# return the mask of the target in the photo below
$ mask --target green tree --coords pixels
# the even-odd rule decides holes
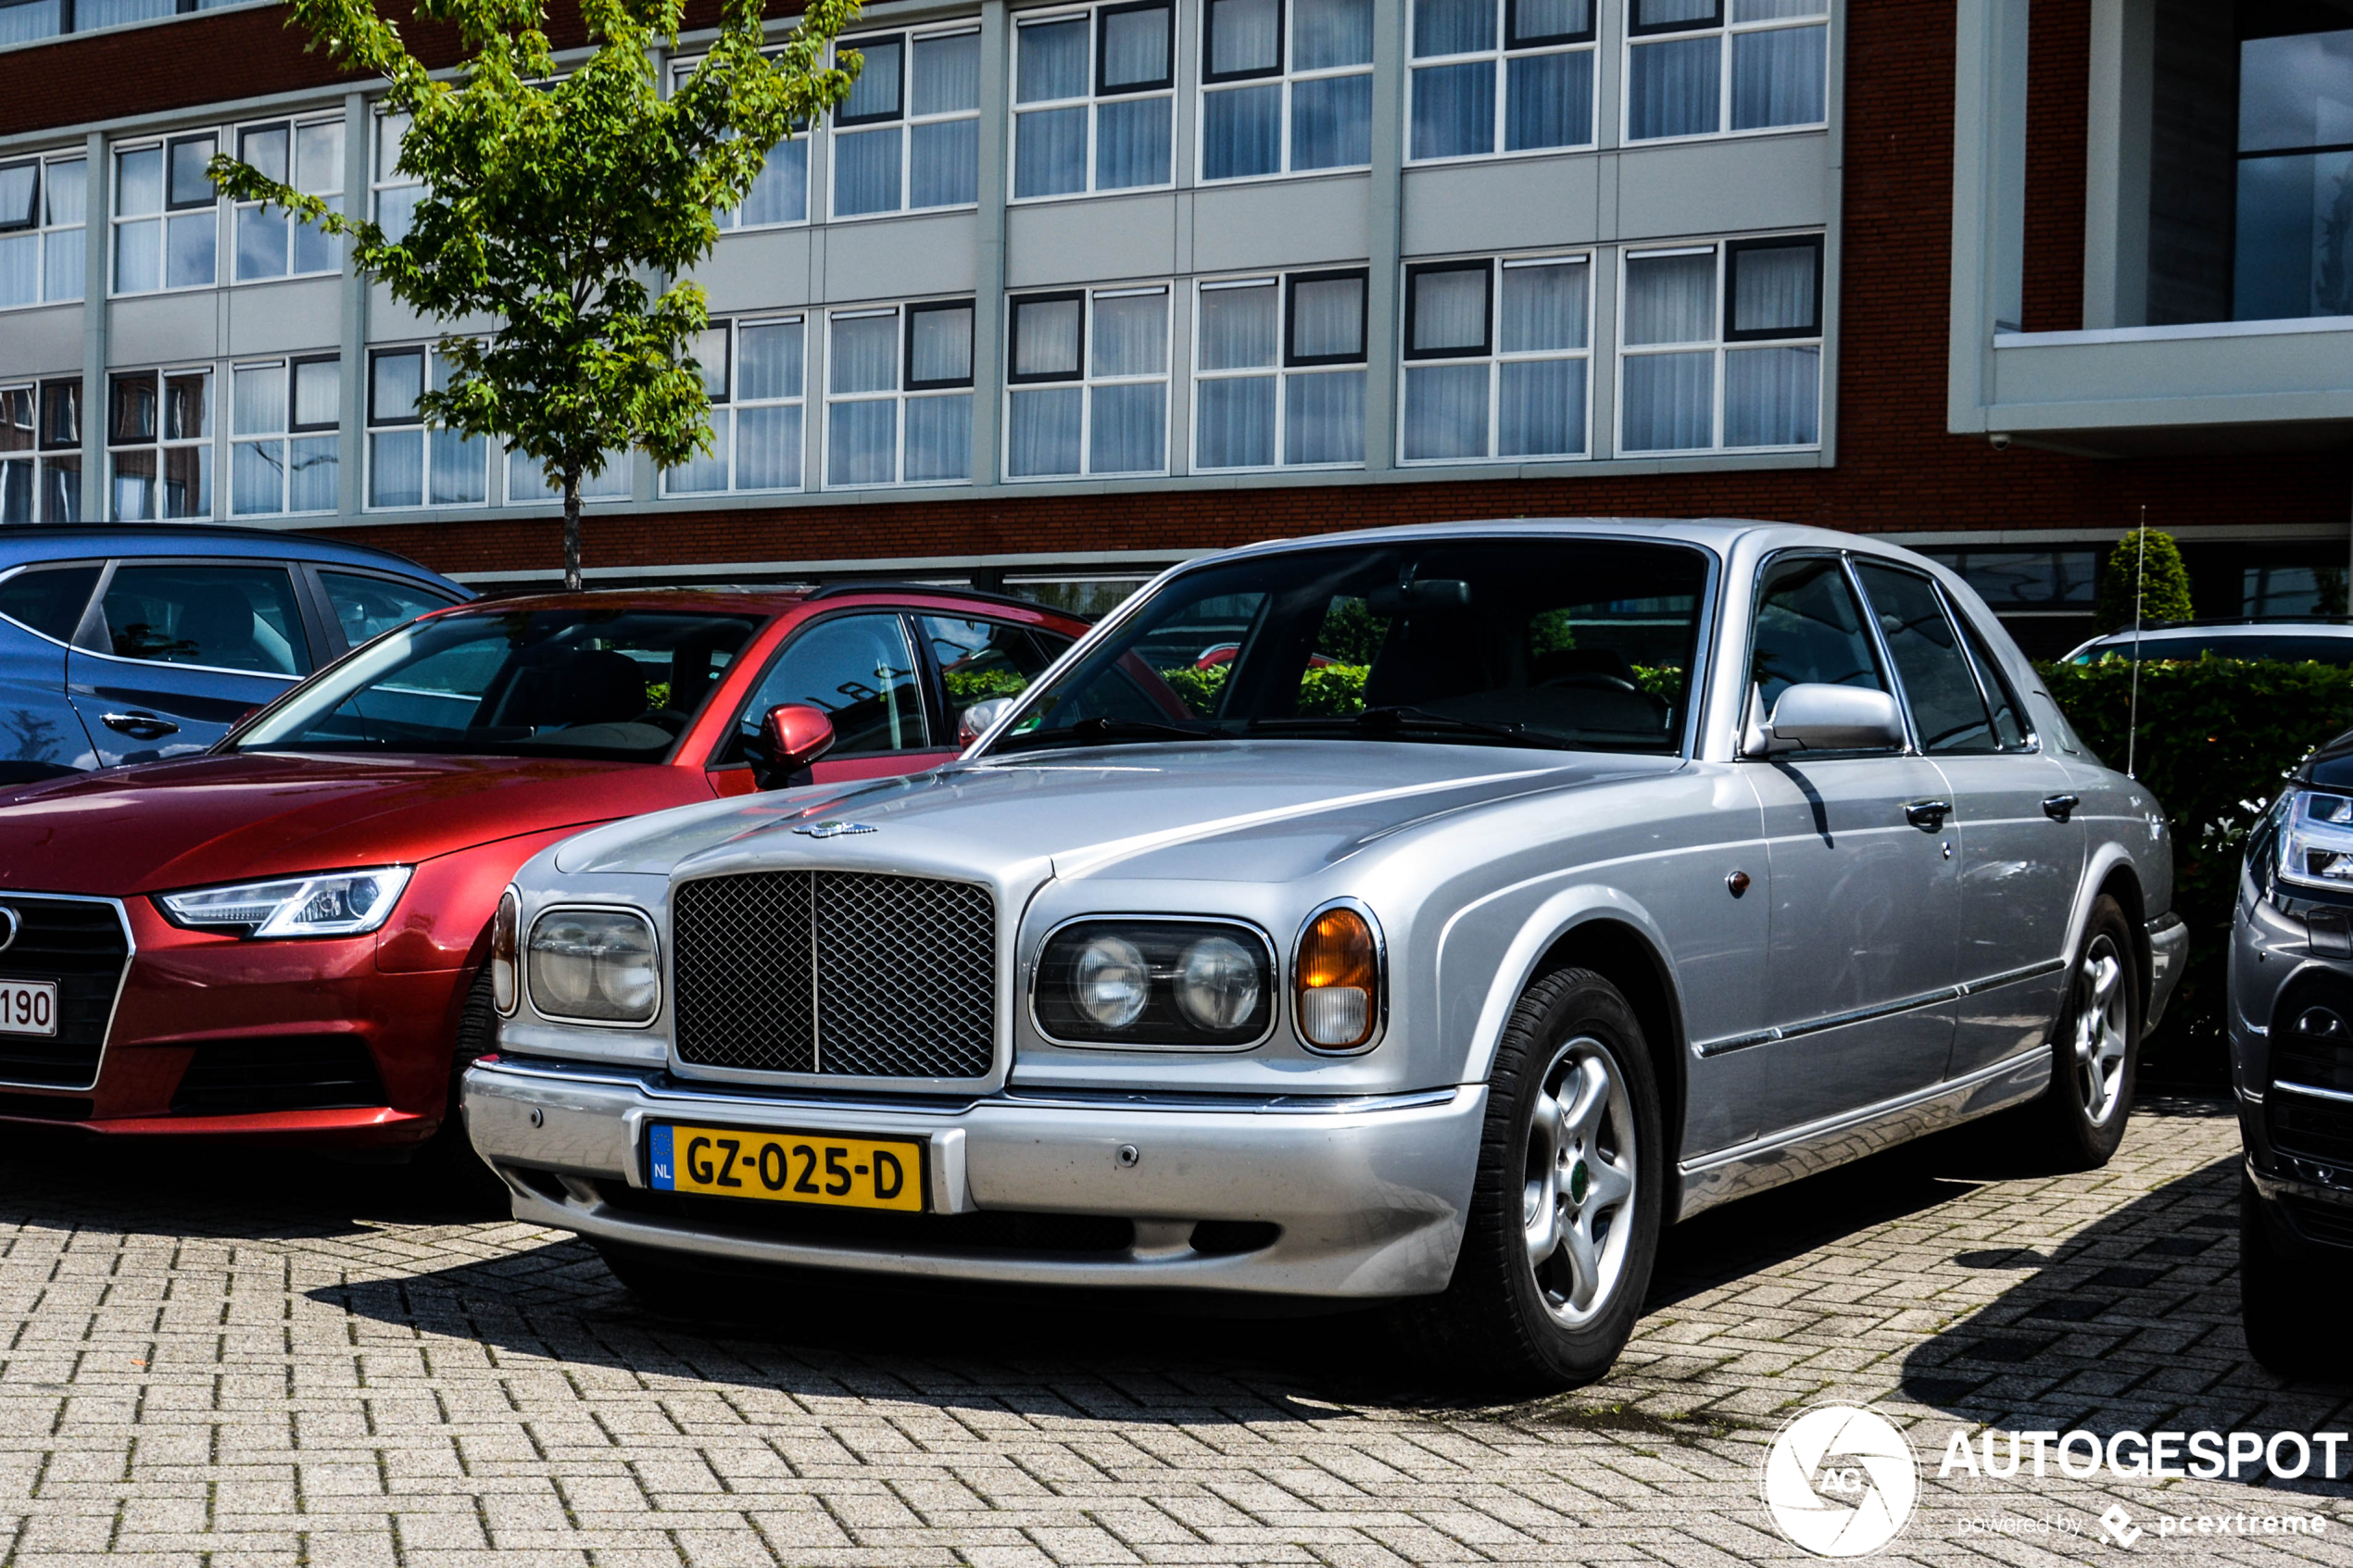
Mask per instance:
[[[2174,539],[2160,530],[2137,530],[2120,539],[2109,554],[2105,566],[2095,620],[2096,629],[2103,633],[2135,625],[2135,595],[2139,596],[2138,625],[2191,619],[2193,614],[2189,580]]]
[[[452,79],[439,81],[369,0],[291,0],[289,25],[303,29],[342,70],[387,80],[384,107],[409,119],[396,169],[427,183],[404,232],[387,232],[365,214],[343,214],[225,155],[211,164],[212,179],[233,197],[282,206],[329,232],[353,235],[355,264],[422,316],[446,322],[484,316],[497,322],[487,338],[446,335],[447,383],[419,399],[424,417],[468,437],[489,437],[535,459],[564,496],[564,584],[579,589],[581,481],[632,446],[669,468],[711,448],[708,395],[690,345],[709,322],[703,291],[682,276],[717,243],[716,212],[740,205],[762,169],[767,149],[843,100],[860,62],[853,52],[836,69],[824,67],[826,44],[858,16],[858,0],[812,0],[777,56],[762,57],[761,0],[727,0],[720,34],[698,69],[665,101],[659,93],[652,50],[675,44],[685,0],[582,0],[591,55],[576,64],[560,63],[549,44],[541,0],[418,0],[419,19],[456,24],[466,56]]]

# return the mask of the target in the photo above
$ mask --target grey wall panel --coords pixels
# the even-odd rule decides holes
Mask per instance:
[[[1404,174],[1402,246],[1404,256],[1455,254],[1474,250],[1504,250],[1589,244],[1607,236],[1601,225],[1599,189],[1602,159],[1590,155],[1459,164],[1410,169]]]
[[[971,291],[975,288],[979,219],[971,212],[828,225],[817,277],[819,297],[831,302],[874,301]]]
[[[487,317],[472,317],[452,321],[422,318],[393,297],[388,288],[381,284],[371,285],[368,314],[370,342],[391,343],[434,339],[455,332],[489,333],[495,323]]]
[[[0,318],[0,380],[12,380],[39,375],[79,374],[83,362],[83,308],[77,304],[13,312]]]
[[[1123,197],[1102,197],[1016,207],[1008,211],[1006,279],[1008,288],[1128,280],[1168,275],[1180,270],[1176,251],[1176,207],[1178,197],[1171,192]]]
[[[1368,256],[1369,175],[1202,187],[1194,195],[1192,270],[1200,273],[1358,261]]]
[[[219,358],[222,351],[219,291],[205,290],[182,294],[120,298],[111,304],[107,363],[111,366],[145,366]]]
[[[1619,155],[1617,233],[1626,240],[1819,225],[1828,221],[1832,172],[1829,169],[1830,142],[1826,132],[1809,132],[1629,150]]]
[[[342,279],[332,277],[228,290],[229,322],[228,351],[231,356],[333,349],[341,340]]]
[[[711,257],[695,270],[694,277],[704,286],[713,314],[811,302],[812,230],[803,228],[767,230],[722,237]]]

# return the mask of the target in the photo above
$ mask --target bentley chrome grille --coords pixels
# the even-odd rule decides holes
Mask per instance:
[[[699,878],[676,884],[673,897],[673,1016],[679,1060],[696,1065],[748,1071],[852,1076],[970,1079],[988,1075],[994,1058],[996,1002],[996,912],[989,889],[963,883],[882,873],[782,871]]]

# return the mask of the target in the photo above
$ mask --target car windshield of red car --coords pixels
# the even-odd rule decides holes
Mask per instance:
[[[554,610],[465,612],[418,621],[377,640],[293,692],[232,744],[239,751],[351,751],[486,755],[548,755],[650,762],[662,761],[761,621],[758,617],[585,606]]]

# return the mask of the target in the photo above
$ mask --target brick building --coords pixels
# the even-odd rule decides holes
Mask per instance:
[[[680,472],[619,464],[587,510],[590,579],[767,581],[890,571],[1099,606],[1170,559],[1267,535],[1425,519],[1546,514],[1740,514],[1897,533],[1960,566],[2036,651],[2058,651],[2086,633],[2098,556],[2142,514],[2183,539],[2203,615],[2342,609],[2353,504],[2353,285],[2340,282],[2353,202],[2353,18],[2316,0],[873,0],[856,34],[867,69],[836,121],[784,147],[701,272],[719,326],[700,355],[719,399],[717,456]],[[312,234],[214,197],[196,171],[220,147],[397,220],[396,126],[286,31],[282,6],[182,0],[0,0],[0,518],[196,516],[336,533],[391,547],[486,587],[550,578],[560,523],[535,473],[421,426],[405,402],[434,371],[434,335]]]

